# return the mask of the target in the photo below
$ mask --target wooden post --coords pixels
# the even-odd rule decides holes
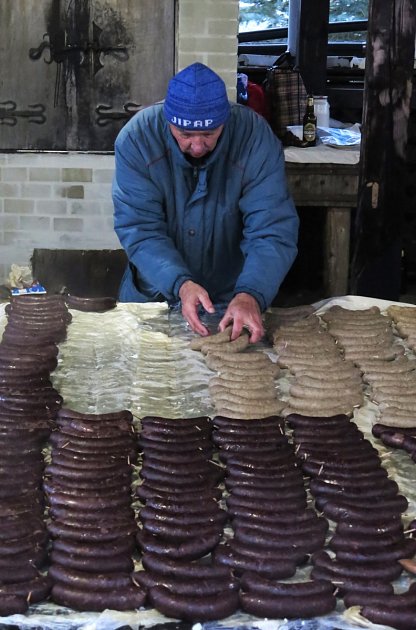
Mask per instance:
[[[333,207],[329,207],[327,210],[325,242],[325,259],[326,263],[324,271],[324,282],[327,293],[330,297],[345,295],[348,290],[349,253],[350,231],[350,222],[351,208]]]
[[[296,60],[298,65],[308,93],[319,95],[320,94],[327,95],[326,83],[328,39],[329,5],[329,0],[296,0],[299,5],[298,9],[299,13],[298,32],[294,38],[297,47]]]
[[[398,301],[400,290],[400,258],[405,197],[404,192],[405,160],[410,102],[412,89],[415,35],[415,0],[370,0],[363,111],[362,134],[358,196],[352,247],[353,253],[351,268],[351,293]]]

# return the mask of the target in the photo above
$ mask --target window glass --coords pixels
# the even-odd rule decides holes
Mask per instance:
[[[330,10],[329,21],[330,23],[353,22],[364,21],[368,19],[368,8],[369,0],[330,0]],[[362,30],[354,30],[351,26],[345,31],[330,32],[328,39],[330,43],[339,42],[358,42],[365,43],[366,39],[366,27]]]
[[[289,23],[289,4],[290,0],[240,0],[239,7],[239,29],[240,33],[279,28],[287,28]],[[330,0],[330,22],[346,22],[367,20],[369,0]],[[366,33],[362,30],[350,30],[350,28],[344,32],[331,33],[329,37],[329,41],[365,41]]]
[[[240,32],[246,32],[270,29],[271,28],[287,28],[289,17],[289,0],[240,0],[239,7],[239,28]]]

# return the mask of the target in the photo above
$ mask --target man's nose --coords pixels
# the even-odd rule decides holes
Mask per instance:
[[[200,152],[204,150],[205,150],[205,146],[204,139],[202,138],[196,137],[192,139],[192,145],[191,143],[192,149],[196,152]]]

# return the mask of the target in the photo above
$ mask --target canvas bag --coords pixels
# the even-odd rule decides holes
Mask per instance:
[[[270,123],[273,130],[276,135],[281,138],[286,134],[288,126],[295,125],[301,125],[306,106],[307,92],[299,70],[295,67],[293,58],[289,52],[284,52],[276,61],[272,67],[268,68],[264,85],[266,94],[269,102],[270,114]]]

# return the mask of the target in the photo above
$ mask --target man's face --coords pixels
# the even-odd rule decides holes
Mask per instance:
[[[180,150],[184,153],[189,155],[194,158],[202,158],[214,149],[222,132],[224,125],[212,130],[200,131],[189,131],[180,129],[171,124],[169,126],[172,134],[179,146]]]

